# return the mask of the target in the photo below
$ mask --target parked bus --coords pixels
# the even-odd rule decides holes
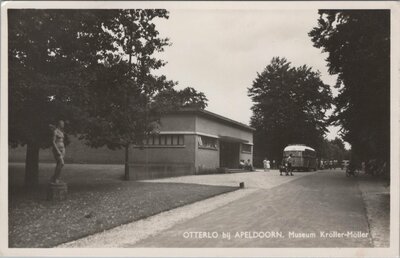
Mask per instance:
[[[304,145],[300,145],[296,144],[298,145],[288,145],[283,151],[283,165],[287,158],[291,153],[292,157],[292,168],[293,170],[302,171],[308,171],[312,170],[316,171],[317,169],[318,163],[317,165],[316,151],[312,148]]]

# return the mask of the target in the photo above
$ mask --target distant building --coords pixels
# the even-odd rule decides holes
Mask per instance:
[[[130,152],[131,174],[131,179],[141,179],[210,173],[215,173],[220,168],[238,168],[240,160],[250,160],[253,164],[253,133],[254,129],[246,125],[205,110],[195,109],[186,109],[164,115],[161,119],[160,133],[150,137],[144,141],[142,146],[133,146]],[[76,139],[72,139],[71,143],[67,148],[66,163],[95,163],[100,164],[105,163],[124,164],[124,150],[111,151],[105,148],[91,149]],[[25,158],[25,148],[10,149],[9,162],[22,162]],[[40,153],[40,162],[53,162],[52,152],[48,149]]]

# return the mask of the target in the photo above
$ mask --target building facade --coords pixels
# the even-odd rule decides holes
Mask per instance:
[[[204,110],[181,110],[162,117],[160,133],[145,140],[142,146],[138,146],[133,148],[132,160],[137,172],[134,176],[138,179],[148,177],[163,177],[164,174],[169,175],[174,171],[177,175],[190,174],[200,174],[216,172],[220,168],[238,168],[240,160],[249,160],[253,163],[253,128],[235,121]],[[154,172],[154,176],[148,175]]]
[[[253,164],[253,133],[254,129],[246,125],[205,110],[191,109],[177,111],[164,115],[160,121],[160,133],[149,137],[139,146],[133,146],[130,151],[131,178],[136,180],[154,178],[211,173],[216,173],[221,168],[238,168],[240,160],[249,160]],[[124,154],[123,150],[112,151],[105,148],[91,149],[75,139],[71,139],[71,143],[67,148],[66,163],[105,163],[124,164]],[[10,149],[10,162],[20,162],[24,160],[24,151],[20,149]],[[50,150],[43,150],[40,156],[40,162],[53,162],[53,158]]]

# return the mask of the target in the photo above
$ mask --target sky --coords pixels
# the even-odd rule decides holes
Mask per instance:
[[[211,111],[249,125],[251,114],[252,101],[247,95],[248,89],[257,76],[270,62],[273,57],[284,57],[295,66],[306,65],[320,71],[323,82],[332,86],[333,95],[338,94],[333,87],[336,81],[336,77],[328,74],[326,61],[327,53],[321,53],[321,50],[314,47],[308,33],[317,23],[318,15],[317,10],[284,10],[170,10],[170,16],[168,20],[158,20],[156,24],[161,36],[170,38],[172,45],[165,48],[164,52],[158,56],[169,63],[156,73],[166,75],[168,79],[180,82],[177,88],[192,87],[204,93],[209,100],[207,110]],[[339,128],[330,126],[327,138],[332,140],[336,137]]]

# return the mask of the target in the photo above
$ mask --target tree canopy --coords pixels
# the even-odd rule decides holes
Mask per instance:
[[[105,145],[112,149],[128,146],[142,139],[148,131],[153,130],[149,127],[156,118],[152,112],[151,103],[156,95],[163,90],[173,87],[173,83],[167,81],[165,77],[156,77],[151,74],[152,70],[158,69],[164,65],[163,61],[155,58],[153,54],[161,51],[169,44],[167,39],[160,38],[154,24],[154,18],[168,18],[168,12],[164,10],[121,10],[111,19],[107,20],[102,24],[104,32],[109,34],[112,38],[114,48],[103,50],[103,62],[97,68],[96,78],[89,83],[86,90],[88,94],[85,98],[86,104],[85,109],[89,113],[88,128],[82,136],[92,147],[99,147]]]
[[[38,173],[38,162],[39,148],[49,147],[51,143],[49,124],[54,124],[56,119],[65,119],[71,121],[67,126],[69,132],[76,132],[82,120],[82,113],[75,101],[81,92],[79,87],[89,75],[87,68],[98,61],[98,49],[105,48],[108,43],[102,31],[100,17],[105,20],[108,14],[102,10],[95,13],[88,10],[68,10],[8,9],[9,24],[8,34],[9,86],[9,142],[10,146],[27,145],[26,170],[26,183],[31,184],[37,183]]]
[[[308,145],[315,148],[320,146],[324,135],[327,131],[326,127],[327,118],[324,113],[331,107],[331,92],[329,86],[323,83],[318,72],[314,71],[305,65],[298,67],[292,67],[290,63],[284,58],[274,57],[261,74],[257,74],[257,78],[253,82],[252,87],[248,89],[248,93],[254,103],[252,107],[253,114],[251,118],[251,124],[256,130],[254,137],[255,146],[254,147],[255,155],[260,159],[266,156],[271,159],[280,160],[282,155],[283,148],[289,144],[299,143]]]
[[[167,110],[180,104],[184,106],[194,104],[205,108],[207,100],[203,94],[190,88],[179,91],[172,89],[178,83],[167,80],[164,76],[154,76],[153,71],[165,65],[164,61],[156,58],[154,54],[161,51],[170,44],[168,39],[160,37],[155,25],[154,19],[168,19],[168,11],[164,9],[84,10],[44,10],[25,9],[21,10],[8,10],[9,26],[9,140],[10,146],[27,145],[26,170],[26,183],[37,184],[39,148],[49,147],[51,143],[49,124],[53,124],[58,119],[68,120],[67,127],[68,132],[79,133],[88,145],[95,147],[106,146],[112,149],[124,147],[128,151],[130,145],[139,142],[148,134],[156,131],[160,115]],[[180,102],[170,102],[166,107],[161,104],[169,102],[163,97],[173,93],[179,98]],[[126,165],[129,159],[126,153]]]
[[[73,101],[75,86],[79,85],[79,79],[85,67],[89,64],[96,61],[96,45],[92,43],[92,37],[101,35],[101,28],[96,16],[87,11],[69,10],[55,10],[51,12],[43,10],[19,10],[9,9],[8,13],[9,21],[9,84],[9,140],[12,145],[30,143],[42,147],[47,147],[51,144],[48,140],[48,125],[61,117],[65,119],[72,119],[77,113]],[[79,33],[90,26],[90,37]]]
[[[193,108],[206,109],[208,100],[204,93],[200,92],[190,86],[180,90],[176,90],[172,87],[162,92],[156,96],[154,103],[154,108],[158,108],[160,112],[164,112],[181,108],[185,108],[189,107]]]
[[[352,157],[361,160],[376,158],[388,161],[390,148],[390,10],[320,10],[318,24],[309,34],[315,46],[328,54],[327,60],[330,74],[337,74],[338,78],[336,86],[339,90],[339,95],[334,99],[335,111],[331,118],[333,123],[342,127],[343,139],[352,145]]]

